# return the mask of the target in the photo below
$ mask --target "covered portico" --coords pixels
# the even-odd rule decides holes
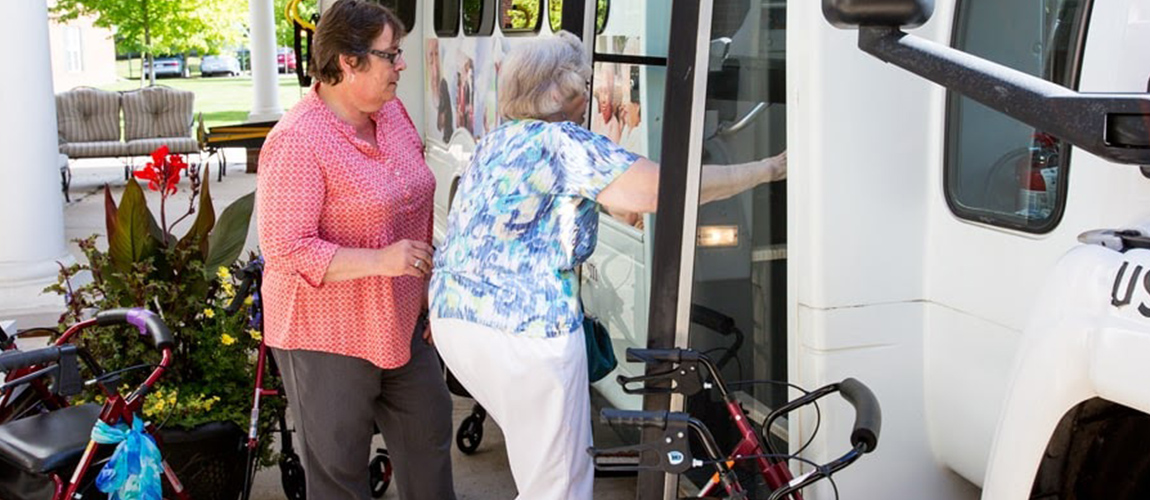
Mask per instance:
[[[39,316],[63,311],[63,302],[58,295],[41,291],[55,282],[60,266],[75,263],[65,240],[63,199],[59,191],[59,159],[54,92],[53,86],[48,28],[48,9],[45,1],[20,1],[12,3],[8,11],[9,28],[0,32],[0,44],[21,49],[10,51],[4,72],[6,91],[0,94],[0,149],[6,160],[0,164],[0,234],[4,238],[0,248],[0,319],[22,316]],[[253,103],[248,121],[273,121],[283,114],[277,91],[274,0],[249,0]]]

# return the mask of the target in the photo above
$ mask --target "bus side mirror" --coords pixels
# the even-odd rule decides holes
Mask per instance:
[[[847,29],[862,26],[876,26],[914,28],[920,26],[929,20],[933,12],[934,0],[823,0],[822,7],[824,16],[829,23],[838,28]]]
[[[926,22],[933,12],[933,0],[822,0],[824,16],[830,24],[841,29],[859,28],[858,48],[881,60],[907,70],[935,83],[1111,162],[1134,165],[1150,165],[1150,93],[1080,93],[1021,71],[963,52],[945,45],[907,34],[900,28],[918,26]]]

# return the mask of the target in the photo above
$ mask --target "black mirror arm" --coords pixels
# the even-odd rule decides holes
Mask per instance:
[[[1080,93],[1042,79],[928,40],[909,35],[896,27],[859,27],[859,48],[885,62],[893,64],[1061,139],[1102,158],[1118,163],[1150,166],[1150,93]]]

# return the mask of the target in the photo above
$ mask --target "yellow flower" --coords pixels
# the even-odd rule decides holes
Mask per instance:
[[[213,309],[209,308],[205,308],[202,313],[206,318],[214,318],[215,313]]]
[[[260,341],[262,340],[262,334],[260,330],[254,329],[249,329],[248,331],[249,335],[253,340]]]
[[[249,306],[253,305],[254,301],[252,296],[248,295],[244,300],[244,304],[245,306]]]
[[[231,282],[224,282],[221,284],[221,288],[227,297],[230,298],[235,296],[235,292],[234,287]]]
[[[230,272],[227,267],[219,266],[216,274],[220,281],[230,280],[231,276]]]
[[[220,340],[223,345],[230,345],[236,342],[235,338],[226,333],[221,335]]]

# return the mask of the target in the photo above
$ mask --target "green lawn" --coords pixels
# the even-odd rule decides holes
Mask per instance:
[[[252,106],[253,90],[250,75],[243,75],[236,77],[219,77],[203,78],[199,77],[199,59],[194,57],[188,59],[192,77],[187,79],[177,78],[169,78],[157,79],[156,84],[195,92],[195,113],[202,113],[207,127],[240,123],[245,122]],[[123,78],[116,83],[99,87],[105,90],[120,91],[140,88],[140,65],[138,60],[130,61],[133,78],[129,78],[129,61],[118,61],[118,74]],[[279,76],[279,97],[281,106],[286,110],[295,104],[307,90],[299,86],[297,77],[293,74]]]

